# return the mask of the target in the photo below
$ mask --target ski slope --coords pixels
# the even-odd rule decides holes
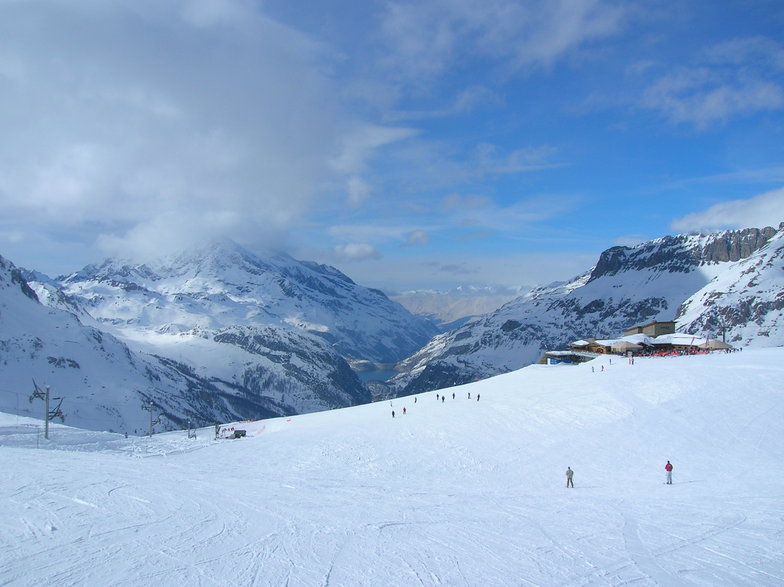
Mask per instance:
[[[705,356],[627,360],[607,357],[579,366],[536,366],[446,391],[446,401],[436,400],[436,392],[335,411],[233,425],[247,430],[247,438],[214,441],[213,430],[200,430],[195,440],[180,432],[137,438],[52,426],[49,442],[39,434],[40,422],[6,414],[0,420],[0,585],[373,585],[784,585],[784,347]],[[663,485],[666,459],[674,463],[674,485]],[[575,470],[574,489],[564,487],[566,466]]]

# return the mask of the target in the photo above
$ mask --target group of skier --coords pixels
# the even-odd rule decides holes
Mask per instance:
[[[446,394],[436,392],[436,397],[437,401],[444,403],[446,398]],[[480,399],[480,394],[476,394],[476,399],[477,403]],[[396,414],[394,408],[391,413],[393,419]],[[406,415],[407,411],[406,407],[403,407],[403,414]],[[452,392],[452,399],[456,399],[456,393]],[[418,398],[416,395],[413,400],[416,405]],[[472,393],[468,392],[467,397],[469,399],[471,399],[471,394]],[[392,402],[389,404],[392,405]]]
[[[664,468],[665,472],[665,484],[672,484],[672,474],[673,466],[668,459]],[[574,488],[573,480],[574,472],[568,465],[565,473],[566,479],[566,488]]]

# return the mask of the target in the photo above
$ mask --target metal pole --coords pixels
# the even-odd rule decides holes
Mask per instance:
[[[149,433],[150,438],[153,434],[153,403],[154,402],[150,401],[150,407],[149,411],[150,415],[149,432]]]
[[[45,425],[45,439],[49,440],[49,409],[50,393],[50,389],[49,385],[45,385],[45,413],[44,417]]]

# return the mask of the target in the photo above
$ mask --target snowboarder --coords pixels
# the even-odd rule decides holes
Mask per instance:
[[[669,460],[668,460],[664,468],[665,468],[666,474],[666,484],[672,484],[672,474],[673,466],[670,462]]]
[[[566,486],[567,488],[571,487],[574,488],[573,481],[573,470],[569,467],[568,466],[565,475],[566,473],[566,478],[567,482]]]
[[[396,411],[392,410],[392,418],[395,418],[395,412]]]

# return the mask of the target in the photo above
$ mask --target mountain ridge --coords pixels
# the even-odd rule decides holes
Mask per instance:
[[[422,349],[398,365],[400,373],[389,382],[399,394],[404,395],[464,383],[520,368],[537,361],[545,351],[558,349],[570,342],[584,337],[609,338],[619,335],[625,328],[653,320],[663,321],[677,319],[681,314],[681,308],[689,305],[694,308],[687,322],[684,314],[680,328],[691,333],[708,322],[699,319],[696,303],[686,304],[696,294],[716,298],[715,289],[730,287],[718,278],[731,267],[748,260],[767,248],[782,247],[782,225],[777,229],[770,227],[661,237],[633,247],[613,247],[603,252],[595,266],[568,282],[558,282],[535,289],[509,302],[494,312],[474,320],[459,328],[434,338]],[[773,287],[774,302],[758,307],[772,313],[782,304],[783,284]],[[784,344],[784,332],[776,321],[777,336],[763,342],[772,344]],[[770,271],[780,270],[781,254],[771,254]],[[751,333],[744,338],[736,338],[735,342],[751,343]],[[742,317],[729,325],[740,328]],[[772,275],[761,279],[766,282],[775,279]]]

